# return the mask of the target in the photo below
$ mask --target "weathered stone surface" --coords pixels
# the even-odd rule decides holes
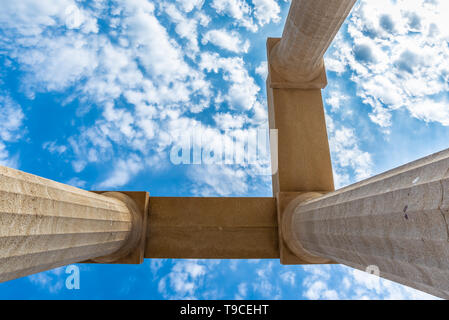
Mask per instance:
[[[303,84],[314,80],[322,75],[324,64],[323,57],[328,48],[357,0],[293,0],[284,30],[282,40],[273,49],[270,64],[277,73],[288,82]]]
[[[383,277],[443,298],[449,298],[449,234],[448,230],[449,208],[449,149],[442,152],[420,160],[316,199],[303,202],[294,209],[293,218],[290,227],[300,245],[308,252],[314,255],[329,258],[340,263],[365,271],[368,266],[378,266]]]
[[[278,129],[278,146],[277,151],[278,161],[278,168],[273,168],[273,191],[275,197],[278,192],[334,191],[333,173],[329,148],[321,90],[317,89],[311,90],[289,89],[272,89],[268,84],[267,88],[270,129]]]
[[[268,84],[270,88],[275,89],[300,89],[305,90],[318,89],[322,89],[326,87],[328,83],[326,69],[323,63],[317,76],[312,79],[301,77],[293,81],[289,81],[284,78],[283,75],[274,68],[272,63],[274,54],[275,53],[273,49],[281,42],[281,38],[267,38],[267,54],[269,63],[268,66]]]
[[[276,200],[272,198],[181,198],[151,197],[150,202],[150,210],[145,258],[200,259],[279,259],[278,234],[278,227],[276,217]]]
[[[128,206],[121,200],[85,191],[15,170],[0,166],[0,282],[6,281],[65,265],[82,261],[110,255],[119,252],[126,254],[121,249],[130,245],[133,226],[133,215]]]

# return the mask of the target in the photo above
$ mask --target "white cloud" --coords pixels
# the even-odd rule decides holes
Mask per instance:
[[[153,13],[149,13],[138,11],[127,17],[124,22],[128,29],[127,32],[130,42],[135,49],[138,58],[140,62],[151,75],[155,78],[170,82],[178,80],[185,80],[188,76],[191,70],[185,62],[181,50],[178,45],[171,40],[165,28],[160,23]]]
[[[190,12],[195,9],[201,9],[204,4],[204,0],[176,0],[177,3],[182,7],[183,11],[188,12],[186,13]]]
[[[330,149],[334,167],[334,176],[336,187],[339,188],[345,186],[354,180],[359,181],[368,178],[372,176],[374,164],[370,153],[362,150],[360,146],[360,142],[357,136],[355,129],[349,128],[340,124],[327,115],[326,120],[329,138]],[[349,177],[355,177],[352,179]]]
[[[280,8],[278,4],[275,0],[252,0],[254,7],[254,15],[258,22],[260,26],[262,26],[274,22],[276,23],[280,21]]]
[[[249,42],[227,24],[225,30],[221,24],[209,26],[212,19],[201,10],[204,0],[176,0],[177,6],[169,5],[162,11],[150,1],[134,0],[116,0],[112,9],[114,18],[107,22],[112,32],[98,34],[97,19],[108,5],[95,1],[97,11],[78,8],[80,16],[78,21],[67,20],[67,8],[77,2],[69,0],[33,0],[13,1],[1,0],[0,28],[7,31],[0,41],[2,48],[26,74],[22,82],[31,95],[36,91],[61,91],[73,86],[73,97],[79,98],[82,104],[95,104],[102,116],[79,128],[79,134],[71,137],[67,149],[51,140],[44,145],[47,150],[68,155],[70,146],[74,170],[80,173],[90,162],[110,167],[110,172],[104,172],[105,179],[95,185],[99,188],[113,188],[125,185],[152,163],[163,166],[165,152],[191,128],[203,124],[195,117],[215,102],[217,112],[208,119],[216,121],[214,126],[206,126],[203,132],[215,139],[223,138],[221,130],[234,129],[266,123],[267,112],[264,100],[242,57],[224,58],[216,54],[199,51],[198,34],[204,34],[203,40],[236,53],[247,53]],[[348,25],[349,40],[339,34],[333,52],[326,59],[328,69],[340,73],[350,71],[350,79],[358,84],[358,94],[372,109],[371,120],[384,128],[392,125],[391,111],[401,108],[406,109],[415,117],[427,121],[449,125],[449,115],[445,99],[432,97],[448,92],[448,55],[447,1],[398,0],[399,6],[393,6],[394,1],[361,1]],[[363,273],[344,271],[338,287],[347,290],[340,293],[328,272],[339,273],[338,267],[316,268],[305,283],[305,296],[319,299],[397,297],[401,298],[420,297],[418,293],[384,281],[379,289],[373,285],[373,279]],[[337,182],[340,186],[372,174],[372,156],[364,149],[356,131],[334,121],[328,121]],[[214,166],[190,168],[188,174],[195,195],[243,195],[255,185],[250,168],[236,165],[232,167]],[[213,0],[210,5],[221,15],[230,16],[237,26],[254,31],[269,23],[281,21],[279,4],[272,0]],[[208,264],[198,261],[175,263],[172,273],[160,279],[159,288],[165,297],[171,297],[169,290],[174,290],[177,298],[195,298],[208,273]],[[0,106],[0,163],[11,165],[16,162],[8,151],[8,145],[22,136],[24,116],[19,106],[0,98],[0,104],[6,101],[11,107]],[[281,291],[277,283],[273,283],[273,264],[262,264],[256,271],[258,282],[252,287],[258,294],[269,298],[280,297]],[[335,113],[341,113],[347,101],[346,96],[335,92],[327,101]],[[283,271],[278,278],[289,286],[299,281],[298,274]],[[246,282],[238,286],[237,297],[246,297],[250,288]],[[266,78],[267,62],[262,62],[255,70],[262,78]],[[204,72],[213,73],[211,78],[221,78],[215,88]],[[87,182],[72,178],[69,183],[83,188]],[[45,275],[34,278],[36,283],[49,283]],[[153,270],[160,271],[160,263],[153,263]],[[168,18],[174,25],[164,24],[164,18]],[[173,27],[178,36],[169,33]]]
[[[324,300],[328,299],[335,300],[409,300],[435,299],[434,297],[424,293],[378,277],[361,271],[344,266],[338,265],[331,266],[327,265],[325,266],[308,266],[302,267],[306,273],[303,282],[304,288],[303,294],[306,298],[316,300]]]
[[[52,294],[56,294],[61,291],[65,284],[65,278],[63,274],[65,267],[61,267],[45,272],[44,272],[29,276],[27,278],[31,283],[37,286],[42,290],[45,290]]]
[[[253,78],[249,75],[248,71],[245,67],[245,64],[242,58],[237,57],[229,58],[223,58],[215,53],[202,53],[201,58],[200,67],[208,71],[218,73],[221,69],[223,72],[223,79],[231,84],[224,98],[228,102],[230,109],[250,110],[256,105],[259,91],[261,90],[256,84]]]
[[[251,0],[251,7],[246,0],[213,0],[211,6],[220,14],[227,15],[234,19],[237,25],[241,26],[255,33],[261,27],[272,22],[276,23],[280,21],[280,6],[275,0]]]
[[[22,86],[29,91],[29,96],[33,97],[33,91],[52,90],[60,90],[80,79],[83,74],[88,72],[89,66],[95,65],[94,56],[86,46],[85,38],[89,34],[98,32],[96,18],[92,16],[91,12],[78,8],[73,0],[52,1],[44,1],[26,0],[21,2],[1,1],[2,11],[0,15],[0,26],[4,36],[0,41],[3,49],[10,51],[10,57],[17,60],[20,64],[20,68],[35,75],[22,82]],[[48,36],[58,28],[67,28],[67,37],[59,36],[59,31],[53,36]],[[14,40],[8,42],[8,38]]]
[[[266,61],[262,61],[258,67],[256,68],[255,72],[265,81],[267,79],[268,73],[268,62]]]
[[[6,146],[3,142],[0,141],[0,165],[13,168],[16,168],[18,164],[17,159],[18,158],[12,158],[9,153]]]
[[[195,18],[201,26],[206,27],[208,26],[211,21],[211,17],[204,13],[205,12],[200,11],[195,13]]]
[[[189,178],[195,183],[195,185],[192,191],[195,195],[204,197],[211,196],[236,196],[244,194],[248,191],[248,176],[244,169],[237,167],[233,167],[221,165],[210,165],[206,166],[195,166],[189,170]]]
[[[198,121],[173,113],[166,121],[163,131],[169,134],[162,148],[170,147],[170,156],[173,146],[185,146],[189,147],[188,162],[194,164],[187,167],[187,176],[193,184],[189,191],[198,196],[224,196],[245,194],[249,189],[257,187],[259,182],[252,184],[251,179],[262,179],[256,165],[250,165],[246,147],[249,142],[249,131],[254,129],[239,129],[247,119],[244,115],[220,114],[213,117],[217,124],[218,128],[203,125]],[[258,159],[263,164],[268,159]],[[212,156],[207,151],[214,151]],[[196,152],[200,154],[195,156]]]
[[[341,108],[348,102],[349,98],[349,97],[339,91],[331,91],[329,95],[329,98],[326,99],[326,103],[331,107],[331,112],[335,113],[341,111]]]
[[[345,39],[339,35],[326,59],[329,69],[341,73],[345,69],[351,72],[350,79],[357,84],[357,95],[372,108],[371,120],[382,128],[387,128],[393,125],[391,113],[395,110],[402,109],[408,110],[412,116],[427,122],[436,122],[445,126],[449,126],[449,113],[445,107],[445,95],[449,88],[449,51],[447,45],[449,37],[446,12],[449,8],[447,1],[403,0],[383,0],[381,1],[362,1],[357,4],[350,19],[347,23],[349,39]]]
[[[151,259],[150,262],[150,268],[154,276],[155,275],[156,275],[161,268],[163,267],[165,260],[159,259]]]
[[[22,134],[21,128],[24,118],[24,114],[20,106],[7,96],[0,96],[0,136],[1,140],[8,142],[12,142],[17,140]]]
[[[87,184],[87,182],[76,177],[73,178],[66,182],[66,184],[79,188],[85,188]]]
[[[73,23],[71,29],[60,32],[66,21],[64,8],[73,4],[70,0],[56,10],[45,8],[46,3],[32,2],[40,16],[35,18],[37,26],[33,32],[28,32],[17,22],[15,29],[15,42],[21,45],[6,48],[26,74],[22,82],[30,97],[41,91],[61,92],[71,87],[73,93],[66,101],[80,100],[80,104],[79,115],[83,115],[93,107],[100,109],[101,116],[90,125],[79,127],[79,134],[68,138],[68,145],[60,145],[53,141],[47,141],[43,146],[51,152],[64,153],[76,172],[81,172],[91,163],[112,163],[108,178],[96,183],[97,188],[117,187],[127,183],[142,170],[149,167],[148,159],[159,159],[158,163],[168,161],[164,156],[172,141],[176,123],[188,118],[183,113],[198,113],[209,107],[213,98],[220,105],[226,103],[228,109],[237,110],[239,114],[222,112],[214,118],[222,129],[239,128],[246,123],[256,125],[266,121],[266,105],[258,100],[260,89],[250,75],[243,60],[239,58],[223,58],[214,54],[202,54],[197,62],[195,56],[198,51],[197,38],[197,28],[207,26],[210,20],[201,9],[203,1],[189,1],[177,8],[173,5],[155,5],[150,1],[119,0],[114,2],[111,12],[113,16],[108,25],[114,30],[107,34],[87,31],[88,25],[108,9],[108,5],[99,3],[88,10],[80,9],[84,20],[78,24]],[[225,193],[230,192],[221,187],[217,178],[207,176],[204,181],[193,181],[197,186],[206,185],[206,191],[197,188],[195,192]],[[188,51],[170,35],[159,19],[159,14],[166,14],[175,24],[176,31],[180,38],[187,40]],[[219,176],[237,177],[242,181],[237,191],[247,190],[245,169],[241,168],[227,168]],[[226,92],[213,92],[206,72],[217,73],[225,83]],[[238,33],[232,31],[230,40],[241,41],[238,50],[247,51],[247,41],[243,41]],[[122,96],[128,105],[116,104]],[[16,10],[15,6],[7,6],[8,10]],[[118,152],[122,155],[118,158],[114,157]],[[208,174],[219,172],[212,169]],[[191,60],[187,63],[186,54]],[[220,136],[218,130],[215,135]]]
[[[96,54],[96,43],[87,41],[83,36],[73,34],[71,37],[47,38],[41,38],[39,43],[32,43],[29,49],[23,49],[18,52],[16,57],[23,69],[29,72],[29,76],[26,79],[25,86],[28,86],[27,90],[50,91],[60,91],[91,75],[98,65],[98,60]],[[28,94],[33,97],[33,91]]]
[[[213,116],[214,120],[218,127],[219,128],[223,130],[232,129],[241,129],[245,123],[246,122],[248,121],[247,118],[241,115],[233,115],[229,113],[219,113]]]
[[[11,32],[16,32],[26,36],[33,36],[41,34],[49,27],[53,27],[59,25],[66,25],[71,28],[78,29],[85,33],[94,32],[98,32],[96,19],[89,12],[82,9],[77,6],[75,1],[71,0],[48,0],[44,1],[34,0],[23,0],[19,2],[15,1],[1,0],[0,5],[2,9],[0,13],[0,27]]]
[[[281,280],[285,283],[290,285],[293,286],[295,285],[296,278],[296,274],[294,272],[288,271],[281,274]]]
[[[204,263],[204,261],[198,260],[184,260],[182,261],[175,262],[170,272],[159,281],[158,290],[166,299],[188,299],[190,300],[198,298],[198,289],[204,284],[204,280],[208,273],[209,269],[213,267],[216,263]]]
[[[235,296],[235,300],[245,300],[246,297],[248,293],[248,287],[247,283],[240,283],[238,286],[238,291],[236,295]]]
[[[170,4],[171,5],[167,5],[166,12],[170,17],[176,24],[175,32],[181,37],[188,40],[188,50],[192,51],[192,55],[199,51],[198,40],[198,23],[201,23],[204,18],[202,15],[195,18],[188,18],[179,11],[174,5]],[[189,5],[189,1],[183,2],[185,5]]]
[[[330,289],[329,288],[327,284],[321,281],[314,281],[308,288],[306,292],[305,291],[304,296],[311,300],[335,300],[339,299],[339,295],[338,295],[337,291]]]
[[[211,43],[223,49],[236,53],[247,53],[249,49],[250,45],[249,40],[243,41],[238,33],[234,31],[228,31],[224,29],[218,30],[211,30],[206,33],[203,37],[202,42],[204,44]]]
[[[143,160],[135,155],[131,155],[125,160],[120,160],[116,161],[113,171],[108,173],[108,177],[102,182],[97,185],[96,188],[101,189],[106,189],[120,187],[128,183],[143,167]]]
[[[213,0],[211,4],[212,8],[213,8],[220,14],[224,14],[229,16],[235,19],[236,23],[250,30],[251,31],[256,32],[258,29],[257,25],[254,22],[252,17],[250,16],[251,10],[250,6],[247,4],[245,0]]]
[[[0,165],[17,168],[18,164],[18,156],[11,156],[7,146],[11,143],[17,142],[25,133],[25,128],[23,128],[23,122],[25,117],[21,107],[8,96],[0,95]]]
[[[424,121],[429,122],[437,121],[445,126],[449,126],[449,101],[445,99],[446,100],[440,101],[436,101],[429,98],[425,98],[412,104],[408,106],[409,110],[413,116]]]
[[[63,154],[63,153],[67,151],[67,146],[63,145],[59,145],[55,142],[57,141],[48,141],[50,142],[45,142],[42,147],[43,147],[43,149],[47,150],[51,153]]]
[[[277,300],[281,299],[281,290],[279,286],[272,280],[273,274],[273,262],[271,261],[266,263],[260,263],[259,267],[256,271],[257,278],[254,284],[253,282],[253,287],[254,291],[258,293],[261,297],[265,298],[269,298],[273,300]]]

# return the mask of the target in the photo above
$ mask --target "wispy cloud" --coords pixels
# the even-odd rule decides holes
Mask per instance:
[[[449,52],[447,48],[448,33],[446,12],[449,8],[447,1],[431,1],[419,0],[411,2],[404,0],[396,1],[384,0],[380,1],[359,1],[347,23],[347,37],[343,30],[326,60],[329,69],[340,73],[347,69],[350,73],[350,78],[357,86],[357,95],[372,108],[371,120],[382,128],[392,127],[392,111],[400,109],[406,109],[412,116],[427,122],[436,122],[445,126],[449,126],[449,117],[446,93],[448,89]]]
[[[15,102],[6,94],[2,95],[0,91],[0,165],[12,167],[18,167],[18,157],[10,154],[8,150],[8,145],[17,141],[24,135],[26,130],[23,126],[25,116],[20,105]]]
[[[306,266],[301,268],[306,272],[303,281],[304,288],[302,293],[307,299],[322,300],[328,299],[331,300],[386,300],[435,299],[434,297],[416,290],[409,288],[361,271],[343,266]]]
[[[29,276],[28,279],[31,283],[39,287],[40,290],[44,290],[52,294],[57,294],[63,289],[65,285],[65,281],[66,277],[64,272],[65,268],[61,267],[50,271],[44,272]]]
[[[223,49],[236,53],[247,53],[249,49],[250,45],[250,41],[240,39],[240,35],[234,31],[229,31],[222,29],[218,30],[210,30],[203,36],[202,41],[203,44],[211,43]]]

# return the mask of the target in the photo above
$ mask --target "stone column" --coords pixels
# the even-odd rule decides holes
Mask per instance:
[[[299,256],[315,259],[322,257],[365,271],[370,266],[378,266],[382,277],[443,298],[449,298],[449,230],[448,226],[449,212],[449,149],[346,188],[326,195],[304,194],[291,203],[284,213],[283,232],[288,246]]]
[[[349,14],[356,0],[293,0],[291,6],[281,41],[273,50],[271,64],[274,69],[286,80],[292,82],[308,82],[318,77],[324,68],[323,56],[327,50],[346,18]]]
[[[119,259],[127,255],[140,239],[141,225],[141,218],[133,201],[124,194],[112,192],[101,195],[79,189],[15,170],[0,166],[0,282],[3,282],[65,265],[93,259],[97,262],[108,263]]]

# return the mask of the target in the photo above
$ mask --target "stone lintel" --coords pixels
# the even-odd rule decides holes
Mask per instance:
[[[290,250],[284,240],[282,231],[283,215],[290,202],[305,193],[286,192],[277,194],[277,198],[207,198],[165,197],[151,197],[149,208],[149,213],[145,252],[145,258],[168,259],[280,259],[281,264],[288,265],[303,265],[329,263],[334,263],[326,259],[318,262],[299,258]]]
[[[186,198],[152,197],[150,203],[150,210],[145,258],[197,259],[279,259],[276,208],[276,202],[274,198]]]

